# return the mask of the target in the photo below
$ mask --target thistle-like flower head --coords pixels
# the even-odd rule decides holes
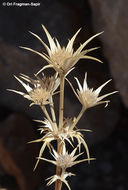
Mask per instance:
[[[58,73],[57,73],[54,75],[49,77],[44,75],[41,79],[37,76],[35,77],[39,80],[37,80],[44,89],[45,87],[47,91],[48,91],[53,95],[55,91],[56,91],[60,84],[60,78],[58,77]]]
[[[105,101],[102,101],[103,98],[104,100],[104,98],[117,92],[117,91],[112,92],[104,95],[100,96],[99,95],[102,89],[105,85],[111,81],[112,80],[109,80],[103,84],[98,88],[95,90],[92,89],[94,88],[88,88],[87,81],[87,73],[85,73],[85,77],[84,79],[83,86],[82,86],[77,78],[75,78],[77,82],[79,89],[77,89],[77,92],[75,91],[73,87],[72,88],[76,96],[81,103],[85,109],[96,106],[97,105],[105,103],[106,104],[105,107],[107,106],[110,101],[109,100]]]
[[[72,166],[82,162],[90,160],[94,160],[94,158],[90,158],[79,160],[76,161],[76,160],[79,156],[83,154],[83,152],[76,155],[75,154],[78,148],[78,145],[69,155],[68,151],[66,151],[65,143],[63,143],[62,154],[58,154],[55,150],[56,149],[52,148],[53,153],[51,153],[55,160],[54,162],[54,160],[50,160],[45,158],[39,158],[41,159],[49,162],[57,166],[62,168],[62,170],[66,170],[66,168],[72,167]]]
[[[72,128],[72,126],[74,123],[76,119],[77,118],[65,118],[64,121],[63,127],[59,132],[58,130],[58,134],[59,140],[60,138],[62,142],[68,141],[66,142],[69,142],[73,147],[72,141],[73,143],[75,138],[76,139],[78,143],[79,151],[80,153],[81,145],[83,145],[85,149],[87,154],[88,159],[89,161],[90,157],[89,149],[86,142],[83,137],[83,134],[79,131],[91,132],[91,130],[85,129],[77,129],[76,125],[75,128]]]
[[[76,51],[74,51],[73,46],[74,42],[76,37],[80,31],[80,29],[78,30],[68,43],[66,47],[61,47],[57,39],[56,38],[52,38],[51,36],[45,27],[42,25],[43,28],[47,36],[49,43],[50,47],[49,47],[44,43],[40,37],[35,34],[31,32],[30,33],[40,40],[40,41],[48,52],[48,55],[41,53],[30,48],[22,47],[20,47],[30,51],[31,51],[41,56],[42,57],[50,64],[49,67],[52,67],[59,73],[67,74],[74,66],[80,59],[90,59],[95,60],[101,62],[99,59],[89,56],[85,55],[89,52],[94,50],[98,48],[99,47],[83,50],[86,45],[93,39],[97,36],[101,34],[102,32],[95,35],[90,38],[82,44],[80,46]],[[38,72],[39,73],[42,69]]]
[[[61,168],[62,170],[61,174],[60,176],[56,175],[54,175],[46,179],[47,180],[49,180],[47,184],[47,185],[51,185],[53,183],[57,180],[59,180],[65,183],[69,190],[71,190],[70,186],[69,185],[67,180],[66,179],[69,175],[70,177],[75,175],[76,174],[66,172],[66,169],[73,166],[74,165],[78,164],[85,161],[88,161],[88,159],[77,160],[76,162],[76,160],[79,156],[83,154],[84,153],[80,153],[76,155],[75,156],[78,146],[69,154],[66,150],[65,144],[64,142],[62,150],[62,154],[58,154],[55,150],[56,149],[52,148],[53,153],[51,153],[55,160],[51,160],[44,158],[39,158],[41,159],[51,163]],[[95,160],[94,158],[90,158],[89,160]]]
[[[32,101],[32,104],[29,105],[31,105],[35,104],[43,106],[41,105],[44,105],[49,104],[49,100],[50,98],[54,93],[54,91],[58,88],[60,81],[56,74],[55,76],[49,77],[44,76],[43,78],[39,78],[38,76],[34,76],[37,78],[35,80],[23,74],[20,74],[20,77],[19,79],[18,77],[15,76],[15,77],[22,85],[26,90],[28,94],[18,91],[9,89],[9,91],[11,91],[19,94],[31,101]],[[26,84],[20,79],[21,78],[29,83]]]
[[[37,142],[43,142],[43,144],[41,148],[39,153],[39,157],[35,166],[35,168],[37,167],[39,160],[39,159],[42,155],[47,145],[50,149],[50,145],[52,141],[57,140],[61,140],[62,143],[65,143],[67,141],[73,147],[74,147],[72,143],[74,141],[74,137],[76,139],[78,143],[79,151],[80,152],[81,147],[82,143],[84,147],[85,148],[88,160],[89,163],[90,161],[90,156],[89,149],[86,142],[83,137],[82,133],[80,131],[90,132],[92,130],[84,129],[76,129],[75,131],[74,127],[71,131],[70,128],[71,128],[74,121],[75,121],[75,117],[74,119],[70,118],[65,118],[64,121],[63,128],[62,126],[61,130],[54,131],[53,127],[52,126],[48,120],[46,119],[43,121],[35,120],[38,122],[44,124],[38,129],[42,135],[42,133],[46,134],[41,138],[36,140],[31,141],[32,143]]]

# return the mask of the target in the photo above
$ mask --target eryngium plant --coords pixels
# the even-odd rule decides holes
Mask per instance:
[[[42,110],[45,116],[42,120],[37,120],[41,125],[39,129],[40,133],[43,136],[39,139],[30,142],[40,142],[42,145],[34,168],[35,170],[40,160],[46,161],[56,166],[56,174],[52,176],[47,179],[48,181],[47,185],[50,185],[55,182],[55,190],[61,190],[62,183],[65,183],[69,190],[71,190],[66,178],[70,176],[76,175],[66,170],[75,165],[87,161],[88,163],[95,158],[90,158],[89,150],[86,142],[81,131],[88,132],[91,130],[85,129],[78,129],[77,126],[79,120],[86,110],[97,105],[105,103],[105,108],[108,104],[110,100],[102,100],[106,97],[112,94],[116,93],[116,91],[100,96],[99,95],[102,89],[110,80],[101,85],[101,86],[94,91],[93,88],[89,88],[87,84],[87,73],[85,73],[85,77],[82,86],[79,81],[75,76],[76,81],[78,85],[78,89],[75,90],[73,86],[67,77],[68,74],[73,70],[76,63],[81,59],[91,59],[96,61],[101,62],[100,60],[91,56],[87,55],[90,52],[97,49],[98,47],[93,48],[89,49],[84,49],[89,42],[93,39],[101,34],[101,32],[91,37],[86,41],[74,52],[73,45],[76,37],[80,30],[78,30],[75,34],[69,41],[66,47],[61,47],[61,46],[56,38],[52,38],[46,28],[42,25],[48,39],[49,46],[44,43],[40,37],[35,34],[31,32],[30,33],[36,37],[42,44],[45,48],[48,54],[39,52],[30,48],[24,47],[20,47],[33,52],[37,54],[47,61],[49,64],[43,67],[35,74],[33,79],[26,75],[20,73],[19,77],[14,76],[21,84],[25,88],[26,92],[22,92],[14,90],[9,90],[19,94],[31,102],[30,106],[34,105],[38,105]],[[64,93],[65,79],[69,83],[75,95],[81,104],[81,110],[77,117],[68,118],[64,118]],[[56,118],[56,113],[54,107],[54,96],[59,94],[59,115],[57,120]],[[43,152],[47,146],[49,150],[49,152],[53,157],[53,161],[43,157]],[[43,70],[53,68],[55,72],[54,76],[49,77],[45,76]],[[80,151],[83,144],[86,153],[85,155],[85,159],[77,159],[84,153]],[[67,143],[69,143],[73,150],[69,153],[67,149]],[[57,145],[57,150],[54,148],[52,141],[55,141]],[[78,140],[77,141],[77,145],[74,145],[74,139]],[[41,73],[43,77],[39,77],[39,73]]]

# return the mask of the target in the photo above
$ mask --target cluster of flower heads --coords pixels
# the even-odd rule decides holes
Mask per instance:
[[[93,39],[102,33],[102,32],[95,35],[90,38],[82,44],[80,46],[75,52],[73,46],[76,37],[80,30],[78,30],[74,36],[69,41],[66,47],[61,47],[57,39],[56,38],[52,38],[46,28],[42,25],[48,39],[50,47],[45,44],[40,37],[35,34],[31,32],[30,33],[36,37],[43,45],[47,51],[48,55],[26,47],[21,47],[27,50],[31,51],[39,55],[49,63],[38,71],[35,75],[35,80],[26,75],[22,74],[18,77],[14,76],[21,84],[25,89],[26,93],[14,90],[9,90],[19,94],[31,101],[30,106],[35,105],[40,106],[43,111],[45,115],[44,120],[37,120],[41,125],[39,129],[41,135],[44,135],[39,139],[30,142],[41,142],[42,146],[39,153],[35,167],[36,168],[40,160],[44,160],[51,163],[55,165],[61,169],[61,173],[58,175],[54,175],[47,179],[48,181],[47,185],[51,185],[55,181],[59,180],[65,183],[70,190],[70,187],[66,179],[69,176],[75,175],[65,170],[76,164],[86,161],[90,162],[94,158],[90,158],[89,150],[85,140],[81,131],[85,131],[86,132],[91,131],[86,129],[78,129],[76,126],[79,120],[83,114],[87,109],[103,103],[107,106],[110,100],[102,100],[106,97],[112,94],[116,93],[116,91],[100,96],[99,95],[102,89],[110,80],[101,85],[101,86],[94,91],[93,88],[89,88],[87,84],[87,73],[85,73],[85,77],[82,86],[77,78],[75,78],[78,85],[78,89],[76,91],[70,81],[66,78],[70,71],[71,72],[77,62],[81,59],[90,59],[102,62],[98,59],[87,55],[88,52],[92,51],[97,49],[99,47],[83,50],[88,43]],[[63,90],[64,92],[64,87],[58,91],[57,90],[61,84],[62,77],[67,80],[73,91],[75,95],[78,99],[82,106],[81,112],[79,113],[77,117],[69,118],[62,118],[61,126],[57,125],[56,114],[54,108],[54,95],[62,93],[59,91]],[[55,70],[55,74],[50,77],[46,77],[42,72],[47,68],[52,68]],[[43,157],[43,152],[47,146],[51,155],[53,156],[54,160],[50,160]],[[76,159],[84,153],[81,153],[81,145],[83,145],[85,149],[87,158],[80,160]],[[56,151],[52,144],[52,140],[53,141],[59,142],[61,147],[61,151]],[[72,146],[73,150],[70,154],[66,148],[67,142]],[[74,139],[76,139],[78,143],[76,147],[74,147]],[[50,114],[48,111],[46,105],[50,107]],[[39,73],[42,73],[42,77],[39,77]],[[78,154],[75,153],[78,152]]]

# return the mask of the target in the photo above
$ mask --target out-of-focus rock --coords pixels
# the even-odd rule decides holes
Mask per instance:
[[[22,50],[11,45],[9,45],[1,41],[0,44],[0,91],[1,89],[0,96],[0,104],[7,107],[8,109],[12,109],[14,111],[21,111],[25,113],[28,113],[33,116],[38,115],[39,112],[37,110],[37,114],[35,114],[33,109],[28,109],[29,103],[31,102],[29,102],[22,97],[13,93],[12,93],[6,90],[9,89],[13,89],[26,92],[25,91],[25,90],[20,83],[12,76],[14,75],[18,76],[20,74],[18,73],[23,73],[33,77],[36,72],[44,65],[45,65],[45,61],[38,56],[30,52],[25,52]]]
[[[31,127],[33,126],[31,121],[25,116],[21,114],[11,114],[5,121],[0,124],[0,164],[6,174],[10,175],[14,177],[20,190],[26,190],[31,189],[33,190],[40,184],[41,180],[41,172],[42,168],[38,167],[37,172],[33,172],[33,170],[36,160],[35,158],[38,156],[39,148],[39,144],[34,143],[32,144],[27,144],[27,142],[37,138],[34,133],[34,129]]]
[[[98,31],[105,30],[104,35],[101,35],[100,38],[102,41],[104,48],[104,54],[108,61],[112,77],[114,78],[116,88],[119,90],[121,96],[124,104],[127,108],[128,106],[128,58],[127,54],[128,46],[128,39],[127,35],[128,29],[128,23],[127,19],[128,17],[128,13],[127,8],[128,10],[128,4],[127,0],[116,0],[118,1],[104,0],[89,0],[89,2],[91,6],[92,12],[93,24],[95,32],[100,32]]]
[[[24,179],[22,173],[19,168],[16,164],[11,157],[11,156],[4,146],[2,140],[0,140],[0,164],[5,171],[5,173],[10,174],[12,176],[14,176],[20,189],[21,190],[26,190],[26,185],[24,183]]]

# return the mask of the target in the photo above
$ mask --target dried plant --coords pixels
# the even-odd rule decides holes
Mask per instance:
[[[95,90],[88,88],[87,81],[87,73],[85,73],[85,78],[82,86],[77,78],[75,77],[76,81],[78,85],[78,89],[76,91],[73,86],[67,77],[68,74],[73,70],[76,63],[81,59],[91,59],[100,62],[102,62],[98,59],[86,54],[98,48],[98,47],[93,48],[89,49],[83,50],[90,41],[101,34],[101,32],[93,36],[86,41],[74,52],[73,45],[76,37],[80,31],[79,29],[68,43],[66,47],[61,47],[61,46],[56,38],[52,38],[46,28],[42,25],[48,39],[49,47],[44,43],[40,37],[35,34],[31,32],[30,33],[36,37],[43,45],[47,51],[48,55],[26,47],[20,47],[33,52],[37,54],[46,60],[48,64],[39,70],[34,76],[35,80],[26,75],[22,74],[18,77],[14,76],[21,84],[25,89],[27,93],[9,89],[11,91],[19,94],[31,101],[30,106],[34,105],[38,105],[42,110],[45,116],[45,118],[41,120],[37,120],[35,121],[41,124],[39,130],[41,135],[44,135],[39,139],[34,140],[30,142],[38,142],[43,143],[39,153],[36,164],[34,170],[36,168],[40,160],[46,161],[56,166],[56,174],[52,176],[47,179],[48,181],[47,185],[50,185],[55,182],[55,190],[61,190],[62,183],[65,183],[69,190],[71,190],[66,178],[75,174],[66,171],[66,169],[85,161],[89,162],[95,158],[90,158],[89,149],[81,131],[90,132],[90,130],[86,129],[79,129],[76,127],[81,117],[87,109],[95,106],[101,104],[105,103],[105,108],[110,101],[108,100],[102,100],[106,97],[112,94],[116,93],[116,91],[100,96],[99,95],[102,89],[110,80],[105,83]],[[65,79],[69,83],[75,95],[78,99],[82,106],[81,110],[77,117],[68,118],[64,118],[64,93]],[[54,107],[54,95],[59,94],[59,115],[56,120],[56,113]],[[46,69],[50,68],[54,68],[55,73],[52,77],[46,77],[42,72]],[[50,160],[43,157],[43,152],[47,146],[49,150],[49,153],[53,156],[54,160]],[[83,144],[86,153],[85,155],[85,159],[77,159],[84,153],[80,151]],[[71,153],[68,153],[67,148],[67,143],[69,143],[73,149]],[[57,151],[52,142],[55,141],[57,145]],[[77,142],[76,148],[74,144],[74,139],[76,138]],[[42,73],[42,77],[38,77],[40,73]],[[59,88],[59,91],[56,90]]]

